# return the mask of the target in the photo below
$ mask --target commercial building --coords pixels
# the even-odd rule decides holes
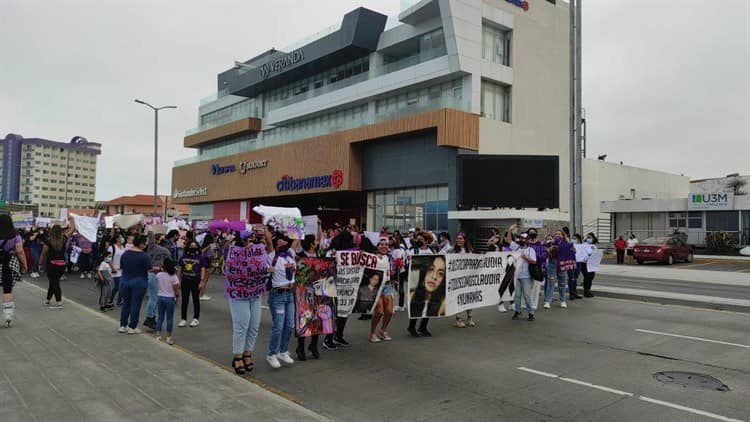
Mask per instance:
[[[149,215],[153,214],[153,195],[140,194],[135,195],[121,196],[102,203],[97,206],[109,215],[120,214],[142,214]],[[171,197],[166,195],[159,195],[157,198],[157,215],[164,216],[166,211],[166,216],[169,217],[180,215],[187,215],[190,208],[186,205],[175,204]]]
[[[187,132],[183,146],[198,150],[195,156],[175,163],[172,174],[174,202],[190,205],[191,219],[257,219],[250,209],[257,204],[300,207],[304,214],[319,214],[324,224],[353,222],[371,229],[421,227],[437,231],[467,229],[477,241],[487,236],[490,227],[524,220],[558,225],[568,220],[569,174],[569,82],[568,3],[542,0],[532,2],[500,0],[425,0],[413,2],[394,18],[361,7],[346,14],[340,24],[318,37],[287,48],[269,50],[217,75],[217,93],[201,102],[198,127]],[[622,169],[595,163],[584,167],[618,187],[603,182],[584,218],[599,218],[599,200],[612,199],[610,190],[621,194],[629,183]]]
[[[75,137],[69,142],[59,142],[37,138],[24,138],[20,135],[8,134],[4,139],[0,139],[0,199],[9,202],[38,205],[38,216],[54,217],[59,215],[59,210],[64,207],[79,208],[94,208],[95,202],[97,157],[101,152],[101,144],[90,142],[79,136]]]
[[[731,175],[726,177],[696,180],[689,182],[688,191],[685,195],[658,198],[648,197],[628,197],[613,201],[602,201],[601,211],[612,215],[613,233],[625,235],[632,233],[641,239],[654,236],[662,236],[677,232],[687,233],[689,244],[703,246],[706,242],[706,236],[716,232],[727,232],[738,245],[750,245],[750,197],[747,186],[750,182],[750,176]]]

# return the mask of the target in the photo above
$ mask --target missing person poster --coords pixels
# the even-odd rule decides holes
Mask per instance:
[[[295,278],[296,283],[295,288],[296,316],[295,324],[297,336],[302,337],[324,334],[332,334],[335,330],[335,298],[337,294],[335,282],[336,270],[336,260],[327,258],[304,258],[299,261]]]
[[[408,308],[409,318],[430,318],[454,315],[463,311],[498,304],[501,300],[510,301],[515,274],[512,269],[516,254],[512,252],[494,252],[486,254],[466,254],[418,255],[412,256],[408,279],[409,293]]]
[[[228,299],[248,300],[265,293],[267,281],[269,276],[266,250],[266,246],[261,244],[255,244],[245,247],[231,246],[228,252],[225,268],[225,272],[224,297]]]
[[[379,259],[377,255],[359,251],[337,251],[336,256],[337,271],[336,276],[336,283],[338,302],[337,308],[339,317],[347,317],[353,312],[367,312],[371,311],[380,295],[385,277],[383,269],[378,266]],[[377,290],[373,296],[374,289],[369,284],[377,282]]]

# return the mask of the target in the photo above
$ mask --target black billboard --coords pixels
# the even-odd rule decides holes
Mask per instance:
[[[524,208],[545,208],[552,209],[559,208],[559,156],[513,155],[459,155],[457,162],[459,202],[464,210],[474,207]]]

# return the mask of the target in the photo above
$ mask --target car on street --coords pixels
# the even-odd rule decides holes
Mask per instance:
[[[634,248],[634,258],[638,264],[642,264],[647,261],[654,261],[670,265],[678,261],[689,262],[693,262],[693,247],[687,244],[684,236],[666,236],[662,237],[651,237],[639,242]]]

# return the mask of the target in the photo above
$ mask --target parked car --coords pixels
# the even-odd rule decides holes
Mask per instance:
[[[687,244],[684,236],[676,236],[656,237],[648,238],[638,243],[634,248],[634,258],[638,264],[642,264],[647,261],[655,261],[665,263],[670,265],[677,261],[693,262],[693,247]]]

